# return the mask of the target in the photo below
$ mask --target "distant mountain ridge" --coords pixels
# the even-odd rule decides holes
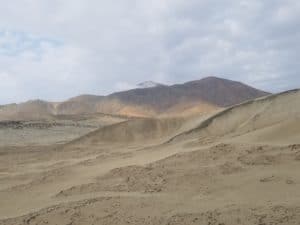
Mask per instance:
[[[204,113],[243,102],[252,99],[270,94],[239,82],[229,80],[216,77],[207,77],[200,80],[187,82],[187,83],[168,86],[152,82],[148,82],[144,83],[144,88],[140,88],[114,93],[107,96],[83,95],[75,97],[63,102],[55,103],[38,100],[25,102],[20,104],[12,104],[0,107],[0,120],[18,120],[23,119],[50,118],[54,115],[103,113],[108,114],[129,116],[142,117],[153,117],[165,115],[184,115],[194,113]]]
[[[152,88],[160,86],[166,86],[166,85],[159,83],[151,81],[144,81],[146,82],[139,83],[137,86],[137,88]]]

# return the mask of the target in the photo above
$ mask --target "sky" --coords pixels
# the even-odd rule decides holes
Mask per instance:
[[[114,0],[110,1],[98,0],[0,0],[0,104],[25,101],[31,99],[43,99],[53,101],[60,101],[81,94],[92,94],[103,95],[132,88],[138,83],[148,80],[169,84],[180,83],[209,76],[217,76],[240,81],[267,91],[276,92],[300,87],[300,1],[296,0],[157,0]]]

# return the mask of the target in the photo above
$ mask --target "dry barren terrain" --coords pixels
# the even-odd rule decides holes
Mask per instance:
[[[142,119],[132,119],[124,121],[116,121],[111,125],[85,131],[73,137],[67,130],[68,137],[59,136],[52,141],[26,142],[19,141],[18,145],[5,144],[7,130],[18,130],[11,127],[4,127],[0,137],[0,225],[46,224],[75,225],[93,224],[122,225],[126,224],[211,225],[253,224],[262,225],[275,225],[279,224],[300,225],[300,91],[296,90],[251,101],[205,116],[182,118]],[[44,139],[53,139],[52,126]],[[36,129],[31,127],[27,128],[22,122],[23,129]]]

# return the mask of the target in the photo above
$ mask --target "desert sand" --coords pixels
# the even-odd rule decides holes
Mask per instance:
[[[18,135],[11,135],[10,142],[4,143],[7,138],[2,136],[0,147],[0,225],[43,224],[76,225],[93,224],[122,225],[126,224],[211,225],[253,224],[262,225],[277,224],[300,225],[300,90],[294,90],[280,94],[265,97],[244,103],[207,115],[179,118],[141,119],[115,120],[103,127],[81,130],[78,135],[64,136],[70,130],[60,130],[59,138],[53,138],[52,129],[40,139],[33,128],[32,135],[26,136],[27,142],[17,141]],[[3,128],[1,135],[6,133],[5,129],[16,131],[11,128]]]

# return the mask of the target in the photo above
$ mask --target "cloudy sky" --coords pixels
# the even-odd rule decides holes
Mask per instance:
[[[0,104],[36,99],[59,100],[84,93],[97,94],[101,95],[129,88],[142,81],[149,80],[170,84],[199,79],[208,75],[213,75],[242,81],[260,88],[275,92],[300,87],[300,1],[296,0],[139,0],[114,0],[110,1],[98,0],[0,0]]]

